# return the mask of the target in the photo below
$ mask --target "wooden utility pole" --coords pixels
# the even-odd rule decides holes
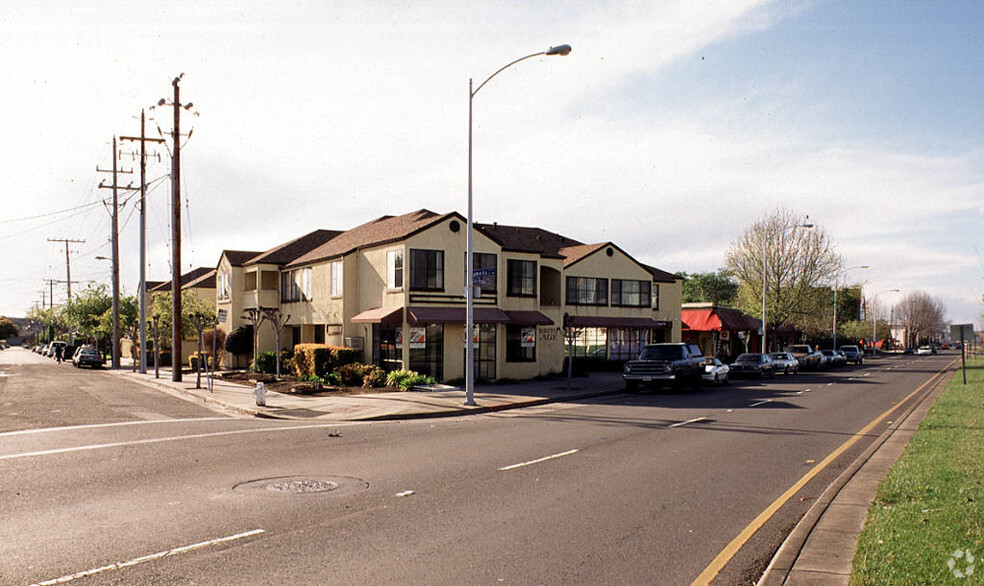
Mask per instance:
[[[140,258],[138,299],[139,303],[139,344],[141,349],[139,359],[139,370],[141,374],[146,374],[147,370],[146,350],[147,346],[147,307],[146,274],[146,165],[147,158],[146,142],[165,143],[164,139],[147,138],[145,132],[145,111],[141,110],[141,131],[139,137],[120,136],[120,140],[135,141],[140,141],[140,231],[139,254]]]
[[[85,243],[85,240],[64,239],[48,238],[48,242],[63,242],[65,245],[66,267],[66,280],[64,281],[67,285],[67,292],[68,300],[71,301],[71,285],[73,282],[71,278],[70,265],[70,258],[69,243]],[[53,305],[53,298],[52,303]]]
[[[111,214],[112,220],[111,244],[112,254],[112,311],[113,325],[111,367],[117,370],[120,366],[120,317],[119,313],[120,301],[119,267],[120,263],[119,259],[118,196],[118,173],[124,173],[129,174],[133,171],[119,171],[117,164],[117,145],[115,135],[112,140],[112,170],[95,169],[99,172],[112,172],[112,185],[108,186],[100,183],[99,188],[111,188],[113,201]]]
[[[179,84],[183,73],[172,81],[174,95],[173,100],[173,142],[171,175],[172,191],[172,381],[179,383],[182,379],[181,365],[182,361],[182,337],[181,265],[180,162],[180,91]]]

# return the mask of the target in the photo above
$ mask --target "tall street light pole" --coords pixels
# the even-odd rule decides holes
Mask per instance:
[[[872,306],[872,335],[871,339],[872,355],[873,356],[875,352],[877,340],[876,328],[877,316],[873,311],[874,307],[874,303],[878,296],[884,293],[891,292],[899,292],[899,288],[894,288],[879,292],[873,296],[871,304]]]
[[[524,60],[543,55],[556,55],[567,56],[571,51],[571,46],[564,44],[514,60],[498,70],[473,89],[473,80],[469,78],[469,117],[468,140],[468,189],[467,212],[466,261],[466,322],[465,326],[466,380],[466,396],[465,405],[472,406],[476,404],[474,398],[474,351],[473,344],[474,322],[473,242],[473,191],[472,187],[473,119],[473,101],[476,94],[493,78],[506,69]]]
[[[837,348],[837,335],[836,331],[837,321],[837,296],[839,276],[848,271],[856,269],[868,269],[869,265],[859,265],[845,268],[835,273],[834,294],[832,333],[832,348],[835,352]]]
[[[762,281],[762,344],[761,353],[768,353],[767,338],[767,327],[766,312],[767,290],[768,256],[767,251],[768,235],[763,236],[762,251],[763,262]],[[810,229],[814,227],[813,223],[805,222],[794,227],[794,229],[801,228]],[[810,218],[807,215],[807,220]]]

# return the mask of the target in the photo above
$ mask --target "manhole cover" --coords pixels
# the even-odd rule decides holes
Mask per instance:
[[[277,492],[294,493],[308,493],[327,492],[339,488],[336,482],[322,480],[300,479],[298,480],[288,480],[273,482],[266,485],[266,489]]]
[[[291,477],[278,477],[258,479],[240,483],[234,486],[233,490],[237,492],[258,494],[281,495],[342,494],[346,494],[366,489],[369,485],[363,480],[357,478],[336,476],[324,477],[293,476]]]

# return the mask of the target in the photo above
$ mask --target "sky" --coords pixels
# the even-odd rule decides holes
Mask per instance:
[[[982,327],[984,276],[984,4],[975,1],[875,0],[542,2],[208,1],[158,3],[100,0],[84,3],[58,0],[8,5],[0,16],[0,58],[4,80],[0,109],[6,116],[0,147],[0,315],[21,316],[48,296],[48,279],[66,280],[65,239],[85,241],[68,245],[74,291],[110,280],[110,246],[109,186],[113,136],[138,136],[140,110],[147,109],[149,137],[170,135],[172,108],[149,109],[161,99],[173,100],[172,80],[181,74],[182,138],[182,271],[217,264],[222,249],[262,251],[317,229],[349,229],[384,214],[396,215],[422,209],[467,212],[469,79],[477,85],[515,59],[561,44],[573,46],[570,55],[533,57],[498,74],[474,96],[474,221],[541,227],[584,242],[614,242],[639,260],[671,272],[706,272],[723,267],[727,249],[752,223],[784,207],[826,230],[847,268],[840,285],[858,283],[883,311],[909,293],[924,291],[944,303],[948,320]],[[159,146],[148,168],[147,279],[170,279],[170,151]],[[138,216],[133,191],[121,191],[121,277],[124,294],[138,287]],[[121,143],[120,184],[140,185],[133,143]],[[54,284],[54,301],[65,301],[65,283]]]

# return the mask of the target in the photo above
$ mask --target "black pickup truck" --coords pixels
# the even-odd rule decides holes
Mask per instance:
[[[637,359],[626,362],[623,368],[623,377],[627,389],[634,390],[641,384],[662,384],[666,383],[676,386],[688,383],[694,387],[700,386],[705,365],[705,358],[698,344],[672,343],[659,343],[645,346]]]

